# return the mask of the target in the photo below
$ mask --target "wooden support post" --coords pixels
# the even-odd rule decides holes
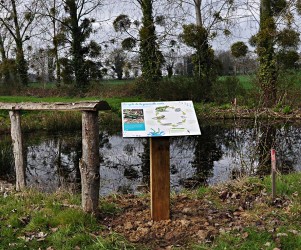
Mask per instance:
[[[274,200],[276,197],[276,153],[275,149],[271,149],[271,170],[272,186],[272,199]]]
[[[154,137],[150,139],[150,180],[151,202],[151,218],[155,221],[171,219],[170,218],[170,161],[169,138],[167,137]]]
[[[16,181],[16,190],[19,191],[23,190],[25,188],[26,184],[25,168],[23,152],[23,145],[21,127],[21,118],[20,111],[16,110],[12,111],[9,111],[10,118],[11,122],[11,134],[13,146],[13,150],[15,163]]]
[[[82,207],[85,212],[96,214],[98,211],[99,198],[100,180],[99,167],[100,163],[99,154],[99,133],[98,116],[98,112],[92,111],[82,111],[82,157],[80,161],[81,182],[82,194]]]

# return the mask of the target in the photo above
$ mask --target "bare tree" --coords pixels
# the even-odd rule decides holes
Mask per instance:
[[[92,28],[92,24],[96,19],[91,17],[93,12],[103,4],[103,0],[61,0],[65,11],[65,18],[59,19],[54,15],[51,16],[53,20],[55,20],[59,22],[64,35],[65,35],[65,40],[70,46],[70,53],[72,57],[69,67],[70,69],[69,71],[74,73],[75,77],[75,85],[80,88],[86,87],[89,81],[89,70],[87,67],[93,62],[86,63],[85,56],[95,57],[100,54],[100,47],[94,41],[87,45],[87,40],[90,36],[93,30]],[[68,61],[65,57],[66,61]]]
[[[28,66],[24,54],[24,42],[30,39],[33,35],[34,21],[36,17],[37,13],[37,2],[34,0],[25,2],[20,0],[8,0],[6,1],[1,1],[0,4],[1,12],[0,23],[3,24],[13,38],[15,43],[16,49],[16,62],[18,75],[19,79],[22,84],[27,85],[28,83],[28,72],[27,74]]]
[[[219,32],[221,32],[226,35],[230,34],[228,27],[231,23],[231,17],[234,3],[230,0],[224,1],[194,0],[180,0],[176,1],[167,1],[172,5],[182,9],[183,13],[188,17],[185,22],[190,22],[190,24],[183,24],[183,32],[180,37],[183,42],[188,46],[194,49],[195,53],[193,54],[194,72],[195,77],[197,77],[200,84],[199,93],[200,98],[207,100],[209,100],[212,87],[217,75],[216,72],[214,58],[214,52],[210,43],[212,39],[216,37]],[[195,15],[191,15],[192,11]]]
[[[5,40],[6,36],[0,32],[0,47],[1,63],[0,77],[4,76],[4,79],[6,83],[8,83],[10,78],[10,74],[7,65],[8,60],[7,53],[5,46]],[[2,27],[0,27],[0,31],[1,31],[2,31]]]
[[[60,26],[62,22],[58,21],[63,19],[63,2],[59,0],[39,0],[40,9],[40,13],[43,18],[44,16],[45,23],[42,23],[44,27],[42,28],[43,32],[46,36],[44,39],[51,42],[52,47],[51,51],[55,59],[56,77],[56,81],[59,82],[61,81],[61,69],[59,53],[60,46],[64,43],[64,35],[61,31]]]

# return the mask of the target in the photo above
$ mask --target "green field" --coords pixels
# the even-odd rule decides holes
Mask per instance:
[[[237,75],[239,76],[234,76],[236,77],[240,80],[239,81],[244,89],[247,90],[253,89],[254,87],[255,77],[257,76],[253,75]],[[221,76],[220,78],[219,76],[219,80],[224,80],[228,77],[230,76]]]
[[[105,79],[107,80],[103,80],[99,81],[99,84],[108,85],[120,85],[132,83],[136,80],[134,79],[125,79],[121,80],[115,79]],[[30,89],[31,88],[36,88],[49,89],[53,89],[57,88],[57,84],[55,83],[36,82],[33,82],[29,84]]]

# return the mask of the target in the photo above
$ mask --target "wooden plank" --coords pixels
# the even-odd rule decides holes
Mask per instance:
[[[15,162],[16,182],[16,191],[20,191],[24,189],[26,185],[25,166],[24,158],[23,153],[23,145],[21,127],[21,119],[20,112],[15,110],[16,111],[11,111],[9,112],[11,123],[11,134],[13,146],[13,150]]]
[[[48,103],[44,102],[38,103],[33,102],[13,103],[6,103],[0,102],[0,110],[34,110],[49,111],[53,110],[62,111],[93,111],[106,110],[110,110],[110,108],[109,104],[105,101],[82,101],[80,102],[65,103],[63,102]]]
[[[82,157],[80,161],[80,166],[82,190],[82,207],[85,212],[96,214],[98,211],[99,194],[100,184],[100,179],[99,170],[100,166],[99,151],[99,133],[98,116],[98,112],[84,111],[82,114]]]
[[[154,137],[150,139],[150,178],[151,200],[151,218],[155,221],[164,220],[168,220],[170,217],[170,164],[170,160],[169,137]]]

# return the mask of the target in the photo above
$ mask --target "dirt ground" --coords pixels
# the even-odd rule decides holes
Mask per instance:
[[[152,249],[171,249],[175,247],[182,249],[189,248],[190,244],[201,243],[208,243],[212,242],[214,238],[222,232],[234,230],[242,237],[247,237],[243,230],[245,226],[255,226],[264,230],[265,224],[258,218],[250,218],[247,211],[252,208],[255,203],[264,201],[265,203],[268,198],[263,190],[257,193],[248,192],[246,193],[234,192],[227,190],[218,190],[218,201],[212,201],[206,197],[200,198],[194,198],[189,195],[182,194],[176,196],[171,199],[171,219],[166,221],[152,222],[150,214],[150,207],[149,198],[143,198],[130,195],[114,200],[122,211],[116,215],[103,217],[103,221],[107,227],[106,235],[113,231],[125,236],[125,238],[131,242],[146,245]],[[281,204],[272,204],[272,206],[286,206],[285,201],[281,200]]]

